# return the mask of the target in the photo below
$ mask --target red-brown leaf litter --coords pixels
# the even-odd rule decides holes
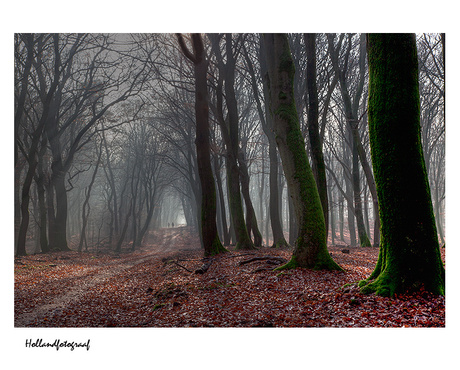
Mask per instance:
[[[237,251],[230,247],[229,252],[213,258],[208,270],[201,275],[194,272],[203,265],[203,254],[197,237],[186,227],[159,230],[149,235],[149,239],[141,249],[131,252],[127,245],[119,256],[108,250],[85,252],[61,252],[26,256],[15,259],[15,327],[445,327],[445,298],[424,291],[388,298],[371,295],[362,295],[354,283],[368,277],[377,263],[378,248],[349,247],[342,245],[328,246],[334,260],[344,268],[345,272],[314,271],[305,269],[287,270],[281,273],[273,270],[284,259],[289,260],[293,250],[287,249],[262,248],[255,251]],[[444,261],[444,248],[441,252]]]

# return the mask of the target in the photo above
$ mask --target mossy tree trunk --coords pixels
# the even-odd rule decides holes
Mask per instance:
[[[429,291],[438,294],[445,294],[445,273],[440,254],[427,174],[421,145],[420,122],[420,103],[418,81],[418,64],[415,34],[369,34],[368,40],[369,84],[369,129],[372,159],[380,209],[381,231],[381,242],[379,258],[376,268],[368,279],[360,283],[362,292],[375,292],[380,295],[389,296],[422,286]]]
[[[178,33],[178,38],[179,44],[185,56],[194,63],[195,83],[195,104],[196,126],[196,141],[197,161],[201,187],[201,228],[204,251],[205,256],[215,255],[227,251],[221,243],[217,232],[216,215],[216,197],[215,184],[212,170],[210,154],[209,114],[207,84],[207,68],[208,64],[205,55],[204,45],[200,34],[192,34],[193,55],[188,49],[182,36]]]
[[[309,164],[305,148],[305,143],[301,132],[294,98],[293,81],[295,72],[288,41],[286,34],[265,34],[264,39],[268,70],[270,101],[270,108],[273,119],[273,126],[277,144],[281,157],[290,197],[292,198],[293,205],[298,227],[298,237],[291,261],[278,269],[301,267],[319,269],[339,270],[341,269],[332,259],[327,250],[325,222],[318,192],[311,168]]]

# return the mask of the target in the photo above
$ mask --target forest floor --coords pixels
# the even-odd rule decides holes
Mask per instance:
[[[152,234],[141,249],[131,252],[128,246],[118,255],[110,251],[86,252],[61,252],[31,255],[15,259],[14,318],[15,327],[407,327],[445,327],[445,298],[422,291],[390,298],[359,294],[356,284],[343,289],[344,284],[352,284],[369,276],[378,260],[378,249],[340,246],[328,246],[334,260],[344,268],[345,272],[314,271],[305,269],[288,270],[281,273],[272,270],[281,259],[289,260],[293,250],[285,249],[262,248],[255,251],[236,251],[230,246],[230,252],[213,258],[208,270],[203,274],[194,273],[203,265],[203,253],[196,238],[187,227],[160,229]],[[446,255],[441,249],[443,261]],[[247,262],[256,257],[261,258]]]

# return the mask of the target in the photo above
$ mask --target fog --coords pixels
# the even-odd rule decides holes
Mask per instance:
[[[175,34],[15,34],[15,193],[15,252],[21,254],[71,249],[80,251],[102,249],[119,252],[124,248],[134,250],[145,243],[150,232],[159,228],[186,227],[200,234],[201,192],[197,162],[194,75],[193,64],[182,54]],[[275,244],[274,221],[279,222],[286,240],[293,245],[297,236],[296,224],[280,160],[270,136],[269,118],[270,112],[264,90],[264,61],[261,56],[259,34],[203,35],[207,65],[211,160],[216,188],[217,228],[223,244],[236,244],[230,195],[232,180],[229,170],[230,146],[237,146],[241,207],[250,237],[254,240],[260,232],[263,246]],[[319,124],[326,171],[328,207],[328,244],[360,245],[360,233],[364,232],[374,246],[380,242],[375,225],[377,215],[363,160],[353,150],[358,135],[366,160],[371,164],[367,117],[367,68],[359,63],[364,40],[360,34],[317,34],[316,43]],[[445,245],[445,186],[444,43],[440,34],[417,34],[421,111],[421,138],[440,243]],[[294,91],[301,128],[311,162],[311,149],[307,124],[306,54],[303,34],[289,34],[289,40],[296,67]],[[229,67],[234,75],[232,84],[237,115],[237,140],[226,138],[231,130],[229,123],[232,98],[227,88]],[[347,120],[345,94],[351,98],[358,122],[353,133]],[[340,73],[345,74],[344,85],[337,80]],[[357,215],[362,218],[363,226],[357,224]],[[190,39],[185,35],[187,45],[191,48]]]

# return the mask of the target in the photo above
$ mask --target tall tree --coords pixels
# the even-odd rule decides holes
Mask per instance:
[[[297,223],[299,229],[297,243],[291,259],[286,265],[280,267],[280,269],[301,267],[317,269],[342,270],[333,260],[327,250],[325,225],[323,213],[317,188],[305,149],[305,143],[301,132],[294,98],[293,83],[295,70],[290,51],[288,40],[286,34],[265,34],[264,38],[268,70],[270,101],[270,108],[273,119],[273,126],[281,158],[290,196],[293,202]]]
[[[178,41],[182,51],[187,58],[194,64],[195,78],[195,103],[196,125],[196,142],[197,159],[201,188],[202,199],[201,210],[201,223],[203,243],[205,251],[205,256],[215,255],[227,251],[222,245],[217,232],[216,217],[216,197],[215,184],[211,166],[210,153],[209,114],[207,84],[207,68],[208,64],[205,55],[205,51],[202,38],[200,34],[192,34],[191,38],[192,40],[193,53],[189,51],[181,34],[177,34]]]
[[[336,48],[334,45],[334,35],[328,34],[328,39],[329,51],[334,69],[337,75],[343,102],[347,124],[353,139],[351,142],[352,156],[352,181],[355,204],[355,213],[358,226],[359,239],[362,246],[370,246],[370,242],[364,227],[361,196],[359,180],[359,167],[358,156],[364,171],[369,188],[373,198],[374,211],[378,211],[377,193],[375,187],[375,181],[362,144],[358,129],[360,120],[358,116],[358,110],[363,91],[365,72],[365,47],[363,34],[360,38],[359,69],[358,73],[359,77],[353,98],[350,94],[349,85],[347,81],[347,74],[349,66],[349,61],[352,48],[352,35],[348,35],[348,40],[342,68],[339,64],[339,52],[345,36],[343,33],[340,37]],[[375,217],[376,223],[374,229],[374,244],[378,244],[379,238],[378,230],[379,232],[378,217]]]
[[[307,122],[312,158],[312,168],[319,194],[325,220],[326,230],[326,238],[328,230],[328,199],[327,192],[326,173],[319,127],[319,107],[317,86],[316,79],[316,34],[311,33],[309,34],[304,34],[307,58]]]
[[[209,35],[219,70],[219,74],[216,89],[216,99],[217,103],[214,110],[222,132],[222,136],[225,142],[226,148],[226,164],[230,214],[233,228],[236,238],[236,249],[254,249],[255,247],[251,239],[245,222],[241,196],[240,179],[240,170],[238,164],[239,138],[239,123],[238,104],[235,91],[235,81],[236,59],[233,47],[232,34],[225,34],[226,63],[224,63],[222,53],[220,49],[220,35]],[[223,107],[223,103],[224,95],[227,111],[227,119],[224,118]]]
[[[445,273],[440,254],[428,180],[421,144],[420,123],[420,107],[417,52],[415,34],[369,34],[367,38],[369,73],[369,129],[372,159],[378,195],[381,230],[381,243],[378,263],[370,277],[360,283],[363,292],[375,292],[380,295],[391,296],[397,293],[422,286],[426,289],[437,294],[445,294]]]
[[[271,118],[268,110],[269,102],[267,80],[262,78],[263,86],[263,91],[259,93],[259,89],[253,63],[247,49],[243,43],[243,53],[249,73],[251,81],[251,85],[256,103],[258,113],[262,128],[268,139],[269,165],[269,208],[270,220],[273,238],[273,247],[289,246],[284,236],[280,218],[278,182],[278,171],[279,165],[275,137],[272,130]],[[256,56],[260,63],[260,74],[265,77],[266,73],[265,53],[263,50],[263,43],[259,39],[259,49]]]

